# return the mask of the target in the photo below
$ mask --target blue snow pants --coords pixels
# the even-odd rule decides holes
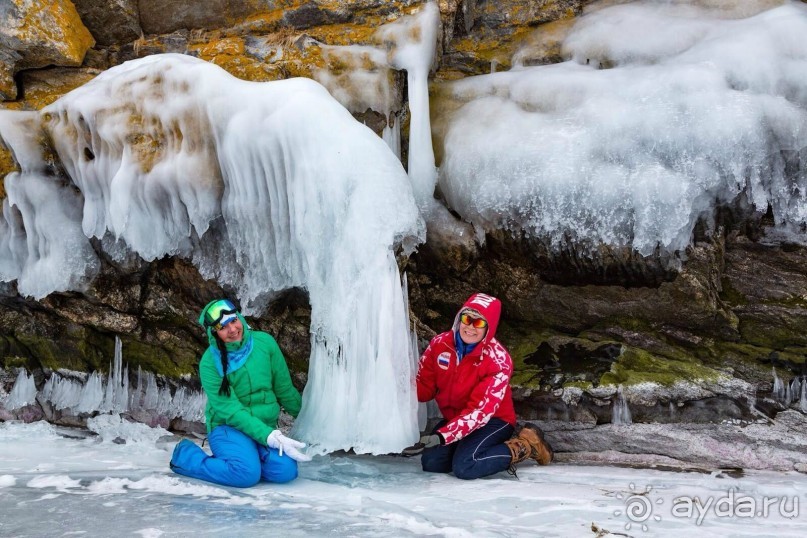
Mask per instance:
[[[209,455],[196,444],[188,440],[183,440],[175,446],[169,467],[176,473],[226,486],[239,487],[250,487],[262,480],[277,483],[289,482],[298,476],[297,462],[284,453],[281,457],[278,450],[262,446],[240,431],[227,425],[222,425],[214,428],[208,435],[208,440],[213,456]]]
[[[512,437],[514,430],[513,426],[503,420],[493,417],[487,424],[454,443],[425,449],[421,456],[421,464],[424,471],[429,472],[447,473],[453,472],[456,477],[462,479],[474,479],[494,474],[508,469],[511,461],[511,452],[504,442]],[[448,421],[443,420],[437,425],[432,433]]]

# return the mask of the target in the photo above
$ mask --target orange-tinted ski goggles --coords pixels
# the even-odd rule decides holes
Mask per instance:
[[[486,320],[481,318],[473,318],[468,314],[464,313],[460,315],[460,322],[465,325],[469,325],[477,329],[487,328],[488,324]]]

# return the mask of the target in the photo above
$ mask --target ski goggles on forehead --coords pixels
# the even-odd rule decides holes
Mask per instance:
[[[481,318],[475,318],[466,313],[460,314],[460,322],[465,325],[469,325],[475,328],[480,329],[487,327],[488,324],[486,320]]]
[[[207,308],[203,316],[203,323],[205,327],[211,327],[215,330],[220,330],[230,322],[237,318],[237,309],[233,303],[228,300],[218,300]]]

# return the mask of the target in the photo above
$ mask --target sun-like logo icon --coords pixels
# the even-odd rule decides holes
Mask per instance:
[[[627,497],[621,493],[616,493],[616,498],[624,501],[625,506],[625,510],[614,510],[614,516],[620,516],[624,513],[629,521],[625,525],[625,530],[630,530],[634,523],[641,524],[642,531],[648,531],[649,527],[647,523],[651,518],[655,521],[661,521],[662,517],[653,513],[655,504],[659,505],[663,503],[663,499],[659,498],[654,501],[650,499],[650,493],[653,486],[646,486],[644,490],[640,491],[636,489],[635,485],[631,482],[630,487],[631,493]]]

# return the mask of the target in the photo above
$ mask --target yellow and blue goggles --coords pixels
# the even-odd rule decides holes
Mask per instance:
[[[198,322],[205,327],[210,327],[217,331],[222,329],[233,320],[237,319],[238,310],[232,302],[226,299],[222,299],[210,303],[204,310]]]

